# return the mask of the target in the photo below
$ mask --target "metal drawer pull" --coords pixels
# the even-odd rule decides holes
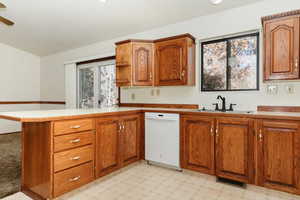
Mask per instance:
[[[181,74],[182,77],[186,76],[185,75],[185,70],[183,70]]]
[[[76,157],[71,158],[71,160],[79,160],[80,158],[80,156],[76,156]]]
[[[80,180],[81,176],[79,176],[69,179],[69,182],[72,182]]]
[[[260,129],[259,137],[259,141],[262,142],[263,140],[263,138],[262,129]]]
[[[72,126],[69,128],[74,129],[78,129],[82,126],[78,125],[74,125],[76,126]]]
[[[72,140],[69,142],[74,144],[75,143],[79,143],[81,141],[79,138],[77,139]]]

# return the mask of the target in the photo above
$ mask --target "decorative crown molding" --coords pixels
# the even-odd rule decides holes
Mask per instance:
[[[266,16],[265,16],[261,18],[263,24],[266,21],[275,19],[285,17],[291,16],[300,15],[300,10],[292,10],[294,11],[290,11],[277,14]]]

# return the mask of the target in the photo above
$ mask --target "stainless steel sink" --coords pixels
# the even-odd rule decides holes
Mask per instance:
[[[255,112],[253,111],[227,111],[227,113],[231,113],[244,114],[251,114]]]
[[[239,110],[235,111],[225,111],[227,112],[212,110],[207,109],[209,110],[204,110],[200,109],[197,111],[202,112],[206,112],[210,113],[208,112],[221,113],[229,113],[236,114],[234,113],[239,114],[251,114],[255,112],[253,111],[237,111]]]

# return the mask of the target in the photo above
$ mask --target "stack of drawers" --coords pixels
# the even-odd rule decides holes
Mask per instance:
[[[54,138],[53,169],[54,174],[53,179],[53,191],[54,197],[60,196],[62,194],[72,190],[90,182],[94,179],[94,160],[95,156],[94,152],[95,138],[95,131],[94,120],[90,119],[84,119],[82,120],[73,120],[54,122],[53,130]]]

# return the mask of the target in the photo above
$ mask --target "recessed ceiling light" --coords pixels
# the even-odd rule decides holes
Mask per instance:
[[[215,5],[217,5],[221,3],[222,3],[223,0],[210,0],[211,3]]]
[[[100,2],[105,3],[106,3],[107,0],[99,0]]]

